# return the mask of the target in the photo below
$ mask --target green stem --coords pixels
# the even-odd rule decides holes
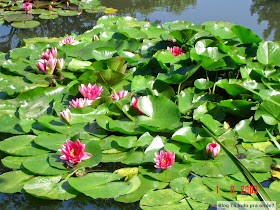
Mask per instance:
[[[78,168],[75,170],[66,177],[65,180],[68,180],[75,172],[79,170],[79,168]]]
[[[271,139],[279,150],[280,150],[280,145],[277,141],[273,135],[272,137],[272,135],[266,128],[266,130],[269,135]]]
[[[239,84],[236,85],[239,85],[249,91],[261,97],[261,98],[266,100],[270,102],[275,104],[276,105],[280,107],[280,103],[277,102],[272,99],[271,98],[257,92],[251,89],[250,89],[243,85]]]

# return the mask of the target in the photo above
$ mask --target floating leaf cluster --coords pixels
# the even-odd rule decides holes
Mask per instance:
[[[37,27],[41,22],[32,19],[54,19],[59,17],[57,16],[73,16],[80,15],[83,10],[90,13],[98,13],[103,12],[107,14],[112,14],[117,12],[117,10],[112,8],[106,8],[105,6],[101,6],[100,0],[80,0],[58,1],[42,1],[38,0],[30,1],[20,1],[0,0],[0,24],[4,24],[5,21],[11,23],[12,26],[16,28],[32,28]],[[29,4],[26,7],[25,4]]]
[[[244,186],[251,187],[238,166],[228,155],[227,149],[247,168],[258,182],[269,180],[273,183],[263,190],[273,200],[280,204],[279,177],[280,151],[276,144],[279,140],[280,102],[280,48],[277,42],[264,41],[247,28],[227,22],[208,22],[198,25],[185,21],[178,21],[166,23],[161,26],[129,17],[105,16],[97,20],[97,25],[92,29],[79,36],[71,35],[77,40],[75,44],[60,44],[60,40],[49,42],[47,38],[25,40],[26,46],[0,54],[1,71],[0,76],[1,101],[0,112],[0,132],[12,135],[0,142],[0,148],[3,157],[1,161],[8,171],[0,176],[0,192],[5,193],[25,192],[41,199],[64,200],[74,198],[81,193],[92,198],[112,198],[119,202],[129,203],[140,201],[141,209],[206,209],[211,205],[216,205],[218,201],[249,201],[260,200],[256,191],[244,195]],[[36,66],[40,54],[53,47],[57,49],[57,59],[64,59],[65,63],[64,67],[60,72],[61,76],[50,74],[43,74]],[[85,144],[85,152],[92,154],[90,158],[77,163],[73,163],[62,160],[60,150],[67,139]],[[102,92],[87,106],[76,108],[69,103],[83,97],[78,87],[90,85],[102,88]],[[211,157],[206,150],[207,145],[215,141],[214,136],[225,146]],[[171,161],[165,168],[155,166],[155,161],[163,160],[155,157],[163,151],[167,152]],[[68,121],[60,118],[60,113],[67,109]],[[169,49],[174,48],[181,52],[175,54]],[[117,170],[108,167],[108,163],[116,166]]]

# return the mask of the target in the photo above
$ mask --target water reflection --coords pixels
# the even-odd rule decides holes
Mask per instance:
[[[64,17],[60,17],[56,19],[50,20],[43,20],[35,17],[41,24],[37,27],[30,29],[19,29],[11,27],[7,22],[5,25],[0,26],[0,51],[4,52],[8,52],[9,50],[19,46],[20,44],[20,40],[27,38],[48,36],[49,37],[59,37],[72,33],[80,34],[92,28],[95,24],[97,19],[104,15],[104,13],[88,13],[84,12],[78,16]],[[102,5],[118,9],[120,11],[116,15],[122,16],[127,15],[131,16],[136,17],[136,13],[139,13],[145,17],[146,16],[156,11],[163,11],[179,15],[181,12],[186,10],[189,5],[196,6],[196,0],[156,0],[113,0],[115,1],[107,0],[102,1]],[[161,24],[161,19],[155,19],[150,22]],[[144,18],[148,21],[150,21],[149,18]]]
[[[8,52],[8,50],[19,46],[21,40],[26,38],[37,37],[46,37],[44,36],[53,37],[60,37],[66,34],[74,33],[79,34],[84,32],[92,28],[95,24],[97,19],[101,17],[103,13],[97,13],[91,14],[85,12],[78,16],[64,17],[60,17],[56,19],[50,20],[44,20],[37,18],[37,19],[41,24],[37,27],[29,29],[22,29],[14,28],[7,24],[0,26],[0,51],[4,52]]]
[[[117,15],[122,16],[128,15],[136,18],[140,20],[145,20],[154,23],[160,24],[167,22],[178,20],[185,20],[193,22],[197,24],[208,21],[229,21],[250,28],[254,33],[267,40],[280,40],[280,14],[278,13],[280,6],[279,0],[250,0],[252,1],[237,0],[233,1],[229,0],[146,0],[102,0],[102,5],[118,9]],[[34,29],[19,29],[13,28],[8,24],[0,25],[0,51],[6,52],[20,45],[20,40],[25,38],[41,36],[60,37],[72,33],[80,34],[92,28],[95,24],[97,19],[104,15],[104,13],[88,13],[84,12],[80,15],[71,17],[62,17],[52,20],[42,20],[37,18],[42,24]]]
[[[279,11],[280,7],[280,1],[278,0],[252,0],[252,4],[250,10],[252,15],[253,14],[258,14],[258,24],[259,24],[266,21],[268,22],[267,27],[263,32],[263,38],[266,39],[271,35],[274,33],[273,38],[273,40],[280,40],[280,15]]]

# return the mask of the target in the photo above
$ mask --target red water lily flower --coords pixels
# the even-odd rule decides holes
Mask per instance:
[[[172,153],[169,151],[165,152],[164,150],[161,150],[160,153],[161,154],[155,153],[155,157],[154,160],[156,163],[155,168],[159,168],[166,169],[171,167],[175,159],[175,154],[173,151]]]
[[[82,95],[86,98],[90,100],[93,100],[98,98],[103,91],[102,86],[97,87],[95,83],[93,86],[89,83],[88,86],[85,86],[83,83],[80,87],[79,85],[79,90]]]
[[[167,47],[167,51],[168,49],[172,55],[177,56],[184,53],[184,51],[180,48],[177,46],[173,46],[175,47]]]
[[[213,142],[208,144],[206,147],[206,151],[209,157],[215,158],[219,153],[220,151],[220,145],[217,143],[213,141]]]
[[[60,152],[64,154],[60,157],[60,159],[69,161],[70,163],[74,163],[74,164],[82,161],[83,160],[88,159],[93,156],[90,153],[84,152],[85,148],[85,144],[81,144],[78,138],[75,143],[68,139],[66,140],[66,144],[63,144],[63,148],[58,150]]]

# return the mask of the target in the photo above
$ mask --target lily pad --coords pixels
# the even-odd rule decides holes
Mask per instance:
[[[28,21],[28,22],[34,18],[33,15],[29,14],[12,14],[8,15],[4,15],[4,20],[8,22],[15,22],[22,21],[24,22]]]
[[[11,25],[16,28],[21,28],[23,29],[32,28],[36,27],[40,25],[40,22],[38,21],[26,21],[24,22],[13,22]]]
[[[63,200],[67,200],[76,197],[79,193],[79,192],[75,190],[68,184],[67,180],[61,180],[61,176],[49,176],[51,177],[45,176],[46,177],[41,176],[40,177],[36,177],[32,179],[25,183],[24,187],[23,187],[26,192],[34,196],[42,199]]]

